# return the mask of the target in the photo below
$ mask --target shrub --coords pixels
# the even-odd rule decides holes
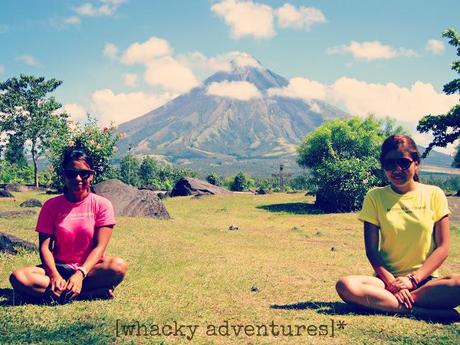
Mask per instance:
[[[234,178],[230,188],[230,190],[235,191],[244,191],[254,187],[254,180],[248,175],[246,175],[241,172],[239,172]]]

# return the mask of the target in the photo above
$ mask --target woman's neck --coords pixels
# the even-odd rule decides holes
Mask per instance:
[[[74,193],[66,191],[64,194],[67,200],[71,202],[77,202],[81,201],[86,198],[89,194],[89,191],[84,191],[80,193]]]
[[[392,184],[391,185],[392,190],[397,193],[400,194],[405,194],[416,189],[416,182],[417,181],[413,180],[408,183],[402,186],[396,186]]]

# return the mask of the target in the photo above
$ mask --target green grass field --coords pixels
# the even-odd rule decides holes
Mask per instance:
[[[317,214],[312,207],[312,200],[302,194],[279,194],[265,195],[236,194],[229,196],[208,196],[197,199],[187,197],[164,200],[172,219],[167,221],[142,218],[119,218],[107,254],[123,257],[130,265],[126,280],[115,290],[116,298],[110,301],[80,301],[65,305],[12,305],[12,295],[7,276],[16,268],[39,263],[38,254],[25,252],[19,255],[0,254],[0,342],[10,344],[177,344],[273,344],[459,344],[460,332],[458,324],[444,325],[405,317],[357,314],[343,304],[335,292],[335,282],[340,276],[348,274],[372,274],[371,268],[365,257],[361,226],[356,214]],[[20,218],[0,218],[0,230],[36,242],[38,237],[34,230],[36,215]],[[452,253],[442,268],[443,273],[460,273],[460,228],[452,226]],[[16,201],[0,201],[0,211],[19,210],[18,203],[32,196],[45,200],[49,196],[35,193],[15,193]],[[197,327],[179,329],[184,334],[158,335],[171,329],[162,326],[176,324]],[[140,336],[135,329],[131,336],[126,325],[139,321]],[[283,324],[286,335],[271,336],[271,331],[280,331]],[[227,229],[232,223],[240,228],[234,232]],[[226,336],[227,324],[230,335]]]

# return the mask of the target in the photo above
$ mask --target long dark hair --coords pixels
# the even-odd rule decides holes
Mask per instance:
[[[419,151],[416,144],[412,138],[406,135],[399,134],[395,134],[387,138],[383,143],[381,148],[380,161],[381,165],[383,162],[383,160],[387,153],[393,150],[397,150],[403,147],[404,151],[408,152],[411,158],[420,165],[421,160]],[[417,171],[414,176],[414,180],[418,182],[421,181]]]

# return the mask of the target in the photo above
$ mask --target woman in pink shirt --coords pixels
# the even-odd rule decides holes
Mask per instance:
[[[9,278],[15,291],[30,297],[45,297],[50,296],[64,302],[77,298],[114,298],[113,290],[123,279],[127,270],[127,263],[119,257],[105,256],[104,252],[109,242],[115,223],[113,207],[109,200],[90,192],[90,185],[94,175],[90,158],[82,151],[73,149],[65,152],[63,162],[65,187],[64,194],[50,199],[44,203],[38,219],[36,230],[39,234],[39,249],[42,265],[22,268],[13,272]]]

